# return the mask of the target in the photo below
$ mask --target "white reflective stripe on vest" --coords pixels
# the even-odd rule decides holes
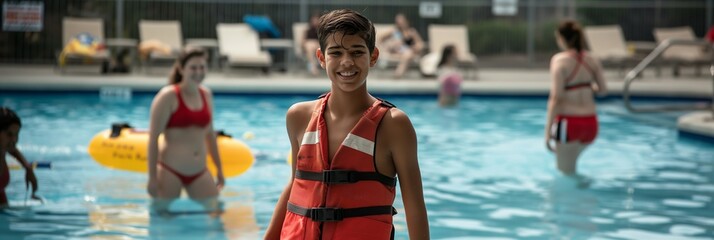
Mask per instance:
[[[371,156],[373,156],[374,148],[374,142],[356,135],[350,133],[345,139],[342,144],[343,145],[349,147],[367,154]]]
[[[310,144],[317,144],[319,141],[319,131],[314,131],[310,132],[305,132],[302,141],[301,145]]]

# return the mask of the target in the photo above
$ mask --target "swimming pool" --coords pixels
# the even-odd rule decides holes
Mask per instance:
[[[542,140],[546,98],[491,98],[465,97],[457,109],[440,109],[434,97],[416,97],[385,97],[409,114],[418,134],[419,154],[432,237],[440,239],[714,239],[714,144],[678,137],[673,114],[663,114],[646,121],[628,116],[618,100],[606,100],[599,106],[601,129],[598,140],[581,158],[580,171],[595,180],[589,189],[576,189],[573,183],[560,177],[554,168],[553,155],[547,152]],[[100,166],[88,156],[86,146],[93,135],[115,122],[126,121],[139,128],[147,128],[151,94],[136,94],[130,99],[104,99],[95,94],[24,94],[2,93],[0,104],[16,109],[23,121],[19,146],[29,160],[52,161],[53,169],[36,171],[40,184],[39,195],[45,198],[46,204],[26,203],[22,171],[14,171],[7,192],[13,205],[35,205],[29,210],[12,210],[0,215],[0,236],[4,239],[35,238],[82,238],[259,239],[268,224],[276,201],[290,174],[285,159],[289,149],[284,120],[285,111],[292,103],[314,98],[310,96],[272,96],[222,95],[216,97],[215,128],[224,130],[238,138],[248,131],[256,137],[245,141],[255,151],[256,163],[246,174],[228,180],[222,196],[227,210],[218,220],[199,214],[187,214],[168,219],[150,217],[147,211],[149,200],[145,190],[146,175],[108,169]],[[403,208],[399,196],[395,204],[400,213],[394,217],[398,239],[407,239]],[[175,209],[191,210],[200,208],[184,198],[174,204]]]

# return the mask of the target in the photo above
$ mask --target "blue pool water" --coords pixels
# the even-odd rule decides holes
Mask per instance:
[[[618,100],[606,100],[599,106],[601,130],[598,140],[581,158],[579,171],[595,180],[589,189],[577,189],[572,182],[559,176],[554,167],[553,155],[546,151],[543,141],[543,125],[546,102],[544,98],[489,98],[465,97],[457,109],[439,109],[434,97],[386,97],[410,116],[418,135],[419,157],[432,237],[440,239],[714,239],[714,144],[679,137],[673,122],[679,113],[633,116],[625,112]],[[149,200],[145,190],[146,175],[109,169],[99,165],[88,156],[86,146],[94,134],[109,127],[112,122],[126,121],[139,128],[146,128],[152,95],[137,94],[130,99],[103,99],[95,94],[22,94],[2,93],[0,104],[16,109],[23,120],[19,146],[30,160],[53,161],[53,170],[36,170],[44,204],[27,200],[22,171],[12,171],[12,183],[6,190],[14,206],[31,205],[29,209],[9,210],[0,215],[0,239],[122,238],[195,239],[259,239],[267,225],[278,197],[290,174],[285,159],[290,147],[285,133],[284,113],[292,103],[313,98],[309,96],[216,96],[215,126],[241,139],[245,132],[252,132],[256,138],[244,141],[255,151],[257,162],[246,174],[228,180],[222,196],[227,212],[217,219],[201,214],[186,214],[167,219],[149,216],[147,209]],[[408,239],[403,207],[399,196],[395,204],[400,213],[394,217],[398,239]],[[174,209],[197,210],[199,206],[186,199],[175,202]]]

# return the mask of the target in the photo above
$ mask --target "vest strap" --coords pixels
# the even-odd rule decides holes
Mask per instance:
[[[391,206],[378,206],[354,208],[304,208],[288,202],[287,206],[287,210],[298,215],[306,217],[317,222],[331,222],[342,221],[344,218],[359,217],[374,215],[378,215],[389,214],[394,215],[398,213],[395,208]]]
[[[376,172],[362,172],[346,170],[324,170],[321,172],[313,172],[300,170],[296,170],[295,178],[299,179],[317,181],[323,182],[327,184],[343,184],[354,183],[360,181],[378,181],[383,184],[390,187],[396,186],[396,178],[388,177]]]
[[[377,97],[377,99],[381,101],[380,104],[386,107],[391,108],[396,108],[396,106],[390,102],[387,101]]]

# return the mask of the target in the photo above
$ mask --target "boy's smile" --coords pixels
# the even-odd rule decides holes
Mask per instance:
[[[327,37],[324,53],[319,49],[317,53],[321,66],[326,69],[327,74],[334,86],[343,91],[350,92],[364,85],[370,68],[375,65],[378,55],[378,50],[375,48],[371,56],[364,39],[356,35],[348,35],[338,32]]]

